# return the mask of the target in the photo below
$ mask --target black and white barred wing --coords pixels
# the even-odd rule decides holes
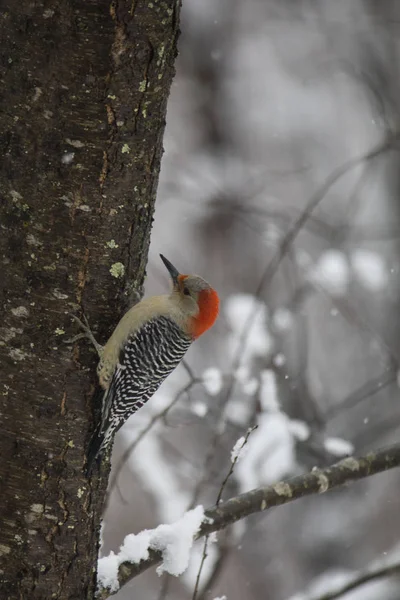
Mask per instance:
[[[130,337],[121,352],[118,365],[115,372],[109,389],[104,399],[102,424],[101,429],[104,436],[102,447],[107,446],[114,434],[132,414],[136,412],[157,390],[162,383],[181,361],[192,341],[178,326],[175,322],[163,315],[146,323]]]

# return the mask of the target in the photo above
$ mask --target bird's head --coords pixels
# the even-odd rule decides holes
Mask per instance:
[[[173,289],[171,293],[171,297],[173,301],[179,308],[182,314],[187,320],[187,325],[189,332],[194,338],[198,337],[213,325],[218,315],[219,307],[219,298],[217,292],[202,277],[195,275],[188,275],[182,274],[174,267],[170,261],[160,254],[160,256],[170,275],[173,283]]]

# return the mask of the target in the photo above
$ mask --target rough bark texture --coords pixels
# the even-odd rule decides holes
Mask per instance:
[[[86,344],[64,345],[63,339],[78,333],[68,314],[84,311],[103,342],[143,281],[159,171],[167,99],[172,78],[178,31],[179,4],[175,0],[151,1],[60,0],[51,2],[10,2],[3,4],[0,25],[0,133],[1,155],[0,174],[2,270],[1,300],[4,310],[0,330],[1,381],[0,492],[0,595],[1,599],[93,598],[99,522],[108,469],[88,483],[83,474],[84,452],[93,420],[91,401],[96,357]]]

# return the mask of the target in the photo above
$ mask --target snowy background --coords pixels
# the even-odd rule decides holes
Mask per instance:
[[[257,424],[224,492],[225,497],[333,462],[354,451],[359,454],[398,440],[400,423],[398,379],[400,340],[399,298],[400,184],[398,151],[383,146],[400,124],[400,2],[364,0],[184,0],[177,72],[169,104],[164,154],[145,294],[163,293],[169,285],[168,275],[157,254],[162,251],[182,272],[197,272],[219,289],[222,305],[218,324],[190,349],[186,361],[189,369],[180,366],[154,397],[118,434],[113,459],[113,483],[104,522],[104,554],[118,550],[126,535],[180,519],[188,508],[213,505],[230,466],[232,448],[249,427]],[[251,518],[220,534],[210,546],[198,600],[227,596],[227,600],[304,600],[318,597],[363,569],[399,555],[400,521],[399,473],[391,471],[322,497],[311,497]],[[202,549],[202,541],[194,545],[188,570],[180,578],[148,572],[135,579],[114,598],[191,600]],[[394,578],[373,582],[344,597],[348,600],[398,600],[400,587]],[[272,277],[267,268],[293,224],[315,198],[320,199]],[[131,443],[136,445],[115,479],[124,452]]]

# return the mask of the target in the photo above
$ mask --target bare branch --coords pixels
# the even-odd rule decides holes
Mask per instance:
[[[363,585],[372,581],[393,575],[398,575],[400,572],[400,563],[395,563],[393,564],[384,566],[359,573],[347,583],[333,591],[328,592],[318,597],[310,597],[309,600],[336,600],[351,591]]]
[[[325,415],[326,420],[330,420],[334,418],[344,410],[348,410],[355,407],[360,403],[378,393],[396,381],[397,377],[397,369],[391,368],[386,372],[381,374],[363,384],[351,393],[343,400],[339,403],[332,405],[326,410]]]
[[[396,133],[384,139],[384,141],[378,145],[369,152],[363,155],[350,160],[337,168],[328,176],[320,188],[316,191],[304,210],[285,236],[281,243],[278,251],[266,269],[260,282],[257,290],[256,295],[259,296],[265,284],[270,282],[294,241],[303,227],[310,217],[313,212],[322,201],[330,188],[346,174],[356,167],[372,160],[384,152],[395,148],[395,143],[400,135]]]
[[[250,435],[258,426],[253,427],[248,429],[238,452],[231,462],[230,468],[222,483],[217,497],[216,504],[217,508],[219,506],[222,499],[222,495],[225,488],[227,484],[229,479],[233,473],[236,464],[240,456],[240,452],[244,447],[247,443]],[[207,550],[209,538],[209,535],[206,535],[204,543],[202,557],[198,571],[195,584],[192,600],[196,600],[198,592],[201,575],[205,561],[207,557]]]
[[[341,486],[400,466],[400,443],[377,451],[373,451],[361,458],[349,457],[325,469],[315,469],[305,474],[275,484],[271,486],[264,486],[234,497],[217,506],[205,510],[206,520],[202,525],[196,539],[206,536],[215,531],[219,531],[252,514],[263,512],[274,507],[288,503],[306,496],[323,493]],[[121,586],[143,572],[161,562],[163,556],[159,553],[149,549],[149,558],[137,564],[123,562],[119,568],[119,582]],[[111,593],[107,590],[101,590],[99,599],[105,600]]]

